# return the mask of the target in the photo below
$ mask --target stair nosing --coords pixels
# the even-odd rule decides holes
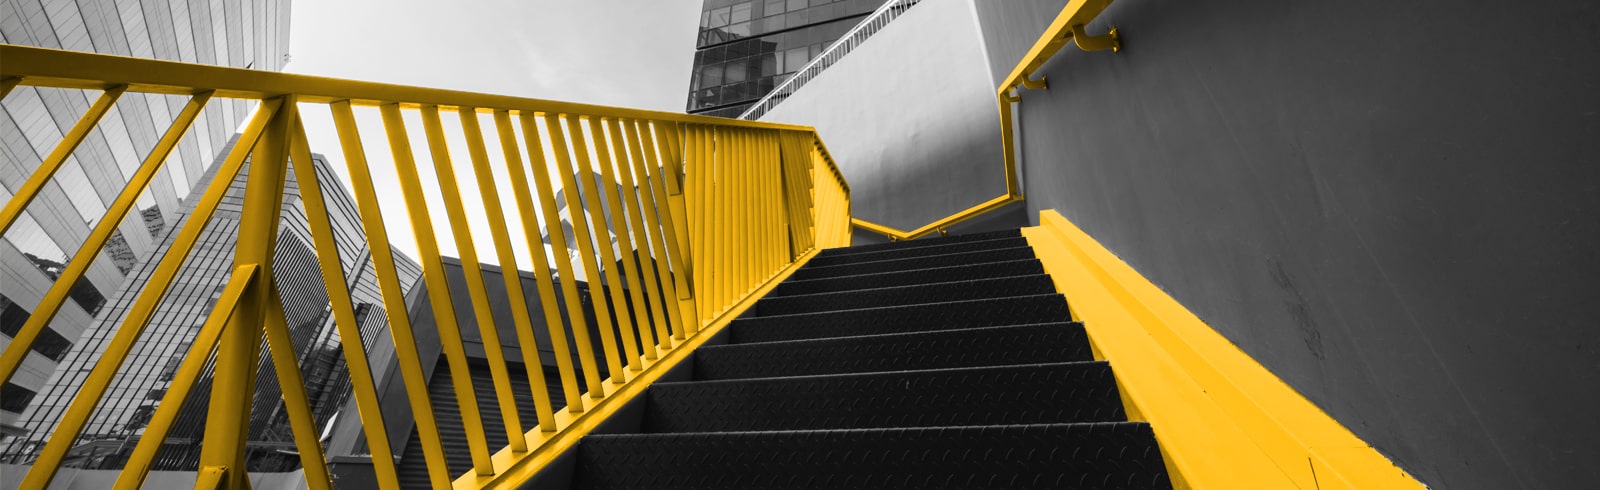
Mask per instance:
[[[1089,360],[1085,361],[1069,361],[1049,363],[1029,363],[943,368],[910,369],[906,370],[861,372],[761,377],[664,382],[652,383],[652,387],[657,386],[671,387],[713,383],[717,384],[759,382],[763,382],[780,379],[801,379],[834,378],[842,379],[911,374],[935,374],[961,371],[978,372],[992,370],[1089,365],[1104,365],[1109,369],[1111,364],[1106,360]]]
[[[956,241],[948,244],[917,247],[902,249],[870,250],[853,253],[831,254],[825,257],[820,256],[812,259],[813,261],[821,259],[832,259],[842,257],[849,257],[868,254],[899,252],[934,249],[946,247],[962,246],[1003,241],[1012,241],[1023,240],[1026,245],[1025,237],[1019,236],[976,240]],[[838,265],[864,264],[896,259],[883,259],[849,263]],[[931,253],[922,256],[951,255]],[[917,258],[917,256],[903,258]],[[820,267],[831,267],[829,266],[817,266]],[[1007,248],[1017,248],[1015,247],[1003,247]],[[995,248],[998,250],[1003,248]]]
[[[1076,325],[1081,327],[1083,322],[1079,321],[1068,321],[1064,322],[1041,322],[1006,325],[973,327],[937,330],[858,335],[841,337],[828,337],[744,343],[734,343],[700,347],[695,351],[709,350],[713,351],[738,348],[742,346],[769,346],[773,344],[821,342],[835,342],[841,339],[872,339],[899,336],[909,337],[921,335],[942,334],[965,331],[1016,328],[1051,325],[1070,326]]]
[[[1023,249],[1032,250],[1031,245],[1021,245],[1023,246],[999,248],[995,249],[923,256],[906,258],[892,259],[865,262],[818,266],[813,268],[802,268],[802,270],[812,271],[829,270],[839,270],[839,268],[855,267],[870,264],[875,264],[905,260],[921,260],[942,257],[977,254],[1002,252]],[[997,262],[1008,262],[1020,259],[1011,259]],[[975,264],[990,263],[992,262],[979,262]],[[806,280],[823,279],[821,278],[811,278]],[[962,264],[965,265],[974,265],[972,264]]]
[[[796,279],[784,282],[788,284],[800,284],[823,281],[842,280],[850,278],[856,278],[889,274],[913,273],[949,269],[980,266],[984,265],[1007,264],[1030,261],[1039,262],[1039,258],[1029,258],[969,264],[949,265],[944,266],[881,272],[872,272],[860,274],[803,279]],[[835,266],[822,266],[818,268],[831,267]],[[840,264],[844,265],[857,265],[855,264]],[[1012,276],[1000,276],[1004,277],[1014,277]]]
[[[852,294],[867,294],[887,290],[926,287],[963,283],[1037,277],[1050,277],[1044,273],[1031,273],[1026,274],[975,279],[923,283],[907,285],[857,289],[853,290],[823,292],[771,297],[770,299],[798,299],[827,295]],[[978,298],[981,299],[1000,299],[1006,297],[995,297],[993,298]],[[848,311],[846,310],[830,310],[834,311]],[[762,300],[769,299],[763,296]]]
[[[1150,421],[1101,421],[1099,422],[1076,422],[1021,424],[961,425],[943,426],[901,427],[880,427],[829,429],[793,429],[771,430],[719,431],[693,432],[664,432],[603,434],[589,433],[584,438],[621,439],[648,437],[670,437],[693,436],[697,437],[733,434],[777,434],[781,433],[860,432],[864,433],[889,430],[919,431],[930,430],[999,428],[1012,427],[1036,427],[1133,425],[1150,426]]]
[[[925,307],[929,305],[946,305],[956,303],[963,303],[987,301],[991,302],[1027,298],[1036,298],[1046,296],[1054,296],[1061,297],[1065,300],[1064,295],[1058,292],[987,298],[908,305],[901,305],[842,310],[832,310],[817,312],[786,314],[762,316],[736,319],[732,322],[753,322],[771,319],[777,319],[809,315],[821,315],[837,313],[888,309]],[[1038,323],[1051,323],[1049,322],[1034,322]]]

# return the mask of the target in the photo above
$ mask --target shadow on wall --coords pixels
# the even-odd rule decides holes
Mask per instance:
[[[1122,0],[1112,5],[1089,30],[1119,26],[1126,44],[1121,54],[1064,51],[1042,69],[1051,89],[1025,92],[1019,107],[1029,215],[1056,208],[1287,382],[1412,474],[1438,489],[1583,488],[1600,479],[1599,421],[1590,414],[1600,397],[1600,339],[1591,308],[1600,290],[1600,105],[1600,9],[1587,1],[1491,2],[1278,2],[1265,0],[1198,3]],[[1057,2],[978,2],[985,39],[991,51],[1026,49],[1043,26],[1029,33],[1041,9]]]

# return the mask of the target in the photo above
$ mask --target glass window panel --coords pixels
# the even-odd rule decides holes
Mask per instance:
[[[721,100],[721,87],[708,87],[700,91],[698,99],[700,108],[712,107],[720,104]]]
[[[772,32],[783,29],[785,26],[784,20],[786,16],[780,15],[761,19],[760,23],[762,32]]]
[[[708,26],[711,14],[710,11],[703,11],[700,20],[700,24],[699,24],[702,29]]]
[[[722,27],[727,25],[730,23],[731,11],[731,7],[724,7],[718,9],[712,10],[710,16],[710,21],[708,27],[713,28]]]
[[[744,2],[731,6],[731,14],[730,23],[738,23],[750,21],[752,17],[752,6],[751,2]]]
[[[714,87],[723,84],[723,64],[716,64],[708,65],[702,69],[701,76],[701,87]]]
[[[825,44],[817,44],[810,46],[810,54],[809,58],[814,58],[821,54],[825,47]]]
[[[705,65],[711,65],[721,63],[727,59],[725,47],[718,46],[720,47],[709,48],[703,51],[705,53],[704,62]]]
[[[760,57],[761,68],[760,71],[761,76],[769,77],[778,73],[778,57],[774,54],[767,54]]]
[[[742,82],[747,79],[748,63],[746,60],[738,60],[738,61],[727,63],[725,68],[723,83],[728,84]]]
[[[775,16],[784,13],[786,10],[785,6],[786,0],[765,0],[762,14],[766,16]]]
[[[808,6],[808,0],[787,0],[787,10],[791,12],[807,8]]]
[[[736,39],[749,37],[751,34],[751,23],[747,22],[736,24],[728,27],[728,33]]]
[[[26,408],[37,393],[35,391],[13,384],[9,382],[5,382],[2,388],[0,386],[0,410],[3,410],[14,413],[20,413]]]
[[[800,12],[791,12],[785,15],[785,21],[786,25],[792,27],[807,25],[807,18],[804,11]]]
[[[788,50],[785,54],[786,58],[784,64],[786,72],[794,72],[805,66],[809,58],[809,50],[805,47],[796,48]]]

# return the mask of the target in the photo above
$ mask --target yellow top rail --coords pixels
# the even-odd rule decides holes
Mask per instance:
[[[179,229],[171,235],[167,254],[147,260],[152,269],[96,363],[52,432],[39,439],[23,488],[48,487],[152,320],[226,197],[241,202],[232,271],[218,300],[196,332],[140,439],[128,452],[116,488],[138,488],[148,476],[187,396],[207,373],[207,360],[216,353],[196,487],[243,488],[255,373],[271,368],[278,376],[293,438],[311,489],[332,486],[272,267],[288,181],[295,182],[351,379],[356,408],[372,455],[397,455],[387,429],[339,250],[324,193],[337,188],[318,181],[301,112],[320,106],[332,117],[378,283],[399,370],[434,488],[512,488],[582,437],[822,248],[849,245],[849,189],[819,137],[807,127],[14,46],[0,44],[0,97],[27,86],[99,90],[101,95],[0,210],[0,233],[17,221],[124,92],[191,96],[0,356],[0,380],[10,381],[35,343],[204,107],[216,99],[249,99],[260,103]],[[446,454],[408,308],[430,308],[468,442],[465,454]],[[416,241],[428,305],[408,305],[383,217],[402,212]],[[539,387],[532,414],[518,410],[512,389],[515,376],[536,387],[546,386],[535,319],[541,315],[567,405],[561,406]],[[531,256],[535,291],[526,291],[518,273],[505,273],[504,298],[490,295],[478,254],[493,254],[504,271],[519,271],[518,250]],[[493,383],[492,393],[475,393],[465,342],[474,324]],[[451,288],[444,268],[443,244],[457,249],[467,279],[465,290]],[[490,304],[508,302],[518,349],[506,350]],[[374,166],[391,161],[400,195],[380,196],[373,181]],[[386,489],[400,486],[394,459],[372,458],[377,481]],[[483,414],[498,411],[509,445],[490,448]],[[353,107],[376,107],[380,120],[357,119]],[[382,135],[388,148],[367,146],[362,133]],[[579,285],[609,284],[583,301]],[[472,463],[464,476],[451,473],[450,460]],[[463,294],[471,307],[458,312],[451,296]],[[473,213],[487,220],[488,232],[471,226]],[[544,235],[554,250],[573,252],[545,254]],[[537,297],[538,312],[521,299]],[[450,149],[465,142],[465,156]]]
[[[1083,28],[1115,0],[1071,0],[997,88],[998,115],[1001,129],[1003,173],[1007,191],[1002,195],[917,228],[907,231],[857,218],[851,218],[855,227],[885,236],[893,240],[910,240],[937,232],[943,234],[949,227],[1025,199],[1016,177],[1017,166],[1015,153],[1013,121],[1013,104],[1021,102],[1020,89],[1040,89],[1048,86],[1044,79],[1030,79],[1033,73],[1070,42],[1087,51],[1120,50],[1120,39],[1115,28],[1107,35],[1089,36]]]

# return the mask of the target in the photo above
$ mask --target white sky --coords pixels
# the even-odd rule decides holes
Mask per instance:
[[[544,0],[520,1],[320,0],[294,3],[291,24],[291,60],[285,72],[369,81],[675,112],[683,112],[687,95],[701,0]],[[442,208],[419,117],[410,110],[405,117],[443,255],[458,256]],[[357,109],[357,118],[379,196],[391,195],[399,189],[376,110]],[[335,170],[349,179],[330,115],[320,104],[301,104],[312,151],[327,155]],[[476,189],[463,180],[462,191],[481,263],[496,263],[485,216]],[[384,206],[384,221],[394,246],[418,258],[404,206]],[[441,114],[458,179],[472,175],[457,115]],[[499,166],[499,150],[491,120],[481,119],[491,159]],[[528,250],[518,245],[517,262],[521,269],[531,269]],[[503,202],[509,203],[510,192],[503,173],[497,179]],[[522,227],[510,224],[514,243]]]

